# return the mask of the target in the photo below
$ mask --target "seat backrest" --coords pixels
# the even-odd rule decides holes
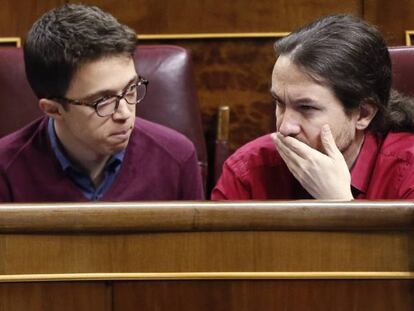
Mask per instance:
[[[414,47],[404,46],[399,47],[390,47],[389,50],[391,58],[392,64],[393,88],[406,95],[414,96]]]
[[[195,145],[198,155],[199,162],[203,169],[203,174],[207,173],[207,157],[206,144],[202,127],[201,116],[196,90],[194,82],[192,62],[189,52],[185,49],[177,46],[167,45],[143,45],[138,47],[135,57],[135,64],[138,74],[149,80],[148,91],[145,99],[137,108],[137,115],[146,119],[166,126],[174,129],[180,132],[189,138]]]
[[[42,115],[42,113],[38,106],[38,101],[35,95],[31,89],[26,79],[24,68],[24,62],[21,48],[1,48],[0,53],[0,138],[22,127]]]
[[[149,80],[147,96],[137,107],[137,114],[141,117],[177,130],[189,138],[194,144],[196,148],[200,165],[204,178],[206,178],[207,166],[207,154],[199,106],[193,79],[192,61],[188,51],[178,46],[160,45],[138,46],[135,55],[135,64],[138,74]],[[0,137],[12,132],[32,121],[43,114],[38,107],[38,100],[31,89],[26,79],[24,68],[23,51],[19,48],[1,48],[0,56]]]

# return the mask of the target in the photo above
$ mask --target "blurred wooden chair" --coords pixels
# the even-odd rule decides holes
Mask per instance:
[[[409,96],[414,96],[414,46],[401,46],[399,47],[390,47],[389,50],[391,58],[392,64],[392,68],[393,88],[402,93]]]

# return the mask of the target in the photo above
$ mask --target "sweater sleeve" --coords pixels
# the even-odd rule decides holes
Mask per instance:
[[[197,160],[197,156],[194,147],[189,157],[183,164],[181,170],[181,192],[180,196],[179,196],[181,200],[204,200],[204,191],[203,187],[201,169],[198,164]]]
[[[3,171],[0,171],[0,202],[10,202],[12,201],[9,184],[8,184],[6,176]]]

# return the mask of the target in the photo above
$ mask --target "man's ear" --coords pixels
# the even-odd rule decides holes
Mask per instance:
[[[365,130],[369,125],[375,116],[378,110],[378,107],[371,101],[365,101],[360,105],[358,118],[356,124],[356,128],[359,130]]]
[[[43,98],[39,100],[39,106],[42,111],[50,117],[54,119],[60,119],[61,117],[61,111],[63,108],[63,106],[55,101],[48,99]]]

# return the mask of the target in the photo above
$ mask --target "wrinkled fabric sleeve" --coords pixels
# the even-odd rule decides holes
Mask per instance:
[[[399,188],[400,195],[397,199],[414,200],[414,170],[412,167],[407,173],[407,177],[402,183]]]
[[[229,161],[226,161],[223,166],[222,174],[212,192],[211,197],[212,200],[247,200],[251,199],[251,193],[241,179],[236,173],[229,163]]]

